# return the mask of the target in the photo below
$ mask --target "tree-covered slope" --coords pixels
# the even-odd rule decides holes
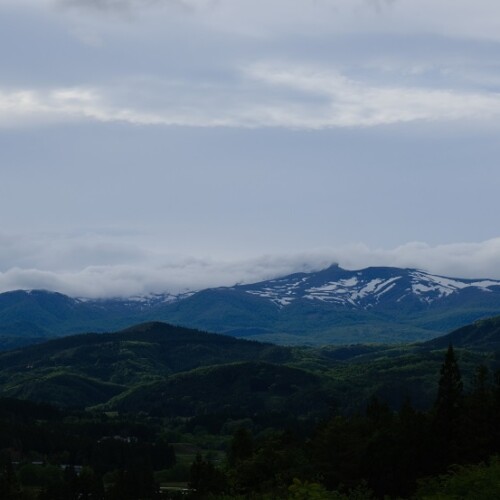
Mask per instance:
[[[83,376],[60,370],[54,370],[38,377],[22,379],[17,382],[6,383],[1,394],[5,397],[10,397],[37,402],[51,403],[59,406],[81,408],[107,402],[111,398],[124,391],[127,387]]]
[[[205,367],[172,376],[165,380],[138,387],[113,399],[107,404],[105,408],[134,413],[138,407],[149,413],[171,416],[189,416],[215,413],[253,415],[257,413],[276,412],[282,413],[292,412],[296,415],[320,414],[328,410],[329,392],[325,385],[325,379],[300,369],[260,362],[245,362]]]
[[[204,413],[239,408],[245,411],[273,411],[278,409],[308,413],[320,413],[330,406],[349,412],[360,411],[375,394],[397,409],[409,397],[418,408],[427,408],[431,404],[443,351],[449,344],[448,336],[433,343],[414,345],[353,345],[318,348],[292,348],[256,342],[159,323],[146,323],[117,333],[101,334],[85,334],[60,338],[0,355],[0,395],[49,402],[56,405],[85,407],[104,404],[119,411],[150,411],[166,415]],[[450,338],[457,339],[457,351],[464,374],[472,375],[479,364],[486,364],[493,370],[498,367],[500,357],[492,340],[498,333],[498,320],[491,320],[450,334]],[[468,343],[458,342],[464,331],[468,333]],[[480,350],[473,348],[476,344],[483,346]]]
[[[77,370],[80,374],[112,382],[121,382],[125,380],[129,384],[140,381],[143,377],[162,376],[203,366],[228,362],[255,360],[281,363],[293,359],[293,351],[288,348],[245,340],[179,327],[156,322],[139,325],[116,333],[99,334],[93,333],[64,337],[14,351],[7,352],[0,355],[0,372],[4,378],[7,374],[25,373],[34,375],[53,368]]]
[[[34,340],[52,338],[59,336],[93,331],[100,332],[122,328],[138,322],[137,317],[139,310],[128,306],[121,301],[108,301],[104,303],[80,300],[58,293],[41,290],[32,290],[28,291],[18,290],[0,294],[0,349],[4,349],[23,345],[29,338]]]
[[[85,334],[60,338],[0,355],[0,388],[5,395],[50,402],[57,404],[83,406],[102,403],[125,389],[167,377],[175,373],[192,370],[203,366],[248,361],[262,361],[273,363],[292,362],[295,356],[293,350],[283,347],[260,343],[158,323],[146,323],[120,332],[107,334]]]
[[[500,316],[495,317],[482,320],[458,329],[450,333],[427,342],[423,345],[429,348],[444,348],[450,343],[457,347],[459,347],[476,350],[491,351],[500,351]]]

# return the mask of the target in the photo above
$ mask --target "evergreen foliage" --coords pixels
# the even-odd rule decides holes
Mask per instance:
[[[156,356],[148,361],[159,373],[168,365],[169,373],[146,383],[136,371],[130,376],[138,382],[106,402],[107,407],[93,410],[54,408],[45,404],[0,397],[0,498],[35,500],[145,500],[185,498],[202,499],[283,499],[352,500],[418,498],[497,498],[500,439],[500,372],[495,370],[495,354],[488,356],[448,347],[445,353],[418,346],[412,348],[346,349],[337,356],[334,351],[287,349],[194,332],[150,324],[112,337],[83,336],[58,340],[53,346],[42,345],[0,358],[7,365],[0,377],[11,368],[10,384],[14,385],[14,370],[40,363],[40,394],[46,381],[62,377],[68,389],[91,387],[82,371],[93,369],[115,374],[116,367],[156,350]],[[394,390],[409,389],[421,372],[434,397],[434,405],[417,407],[412,404],[411,390],[402,391],[400,408],[395,408]],[[331,396],[342,396],[355,401],[359,410],[343,411]],[[160,488],[159,481],[183,481],[188,491]],[[63,366],[82,367],[80,373],[64,378]],[[97,359],[107,360],[114,368],[90,368]],[[199,351],[201,363],[224,362],[190,369]],[[114,346],[101,354],[92,354],[95,346]],[[263,358],[258,361],[247,361],[252,354]],[[99,384],[119,385],[100,379]],[[48,356],[48,361],[39,358],[40,352]],[[17,381],[22,382],[24,374],[19,372]],[[185,352],[180,344],[187,339]]]

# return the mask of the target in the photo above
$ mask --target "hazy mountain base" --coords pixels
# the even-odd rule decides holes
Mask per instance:
[[[287,345],[313,345],[367,343],[405,343],[428,340],[477,320],[493,316],[500,312],[500,294],[487,305],[472,298],[464,302],[451,300],[433,304],[424,304],[417,301],[365,309],[355,309],[324,302],[305,299],[296,301],[284,307],[279,307],[268,300],[242,291],[229,289],[205,290],[179,302],[159,307],[148,314],[155,319],[194,328],[199,328],[239,337]]]

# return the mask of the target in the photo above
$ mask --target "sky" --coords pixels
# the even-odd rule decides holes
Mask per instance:
[[[159,0],[0,0],[0,290],[43,288],[83,297],[129,296],[253,282],[294,272],[319,270],[335,262],[350,269],[381,265],[418,268],[446,276],[500,279],[500,57],[500,4],[495,0]]]

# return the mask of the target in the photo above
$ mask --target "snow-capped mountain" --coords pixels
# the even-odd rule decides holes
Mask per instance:
[[[479,319],[500,314],[500,280],[451,278],[432,274],[421,270],[384,267],[374,267],[358,270],[345,270],[336,265],[317,272],[295,274],[258,283],[205,290],[196,293],[186,299],[174,302],[162,310],[162,319],[186,325],[239,336],[285,343],[345,343],[414,341],[432,338]]]
[[[40,339],[54,336],[91,331],[112,331],[145,321],[163,321],[203,330],[280,343],[312,344],[386,342],[402,342],[424,340],[438,336],[482,318],[500,315],[500,281],[485,279],[476,280],[445,277],[414,269],[375,267],[359,270],[345,270],[336,265],[318,272],[294,274],[253,284],[216,288],[176,295],[166,293],[120,299],[92,299],[72,298],[58,293],[43,291],[16,291],[0,294],[0,347],[16,345],[18,338]]]
[[[361,308],[368,308],[392,301],[397,303],[415,300],[427,304],[431,304],[467,289],[488,293],[495,292],[500,293],[500,280],[471,280],[444,277],[413,269],[383,268],[369,268],[357,271],[347,271],[335,265],[323,271],[309,274],[299,274],[252,285],[233,287],[233,290],[240,289],[250,294],[267,299],[280,307],[285,307],[298,300],[319,301],[346,307]]]

